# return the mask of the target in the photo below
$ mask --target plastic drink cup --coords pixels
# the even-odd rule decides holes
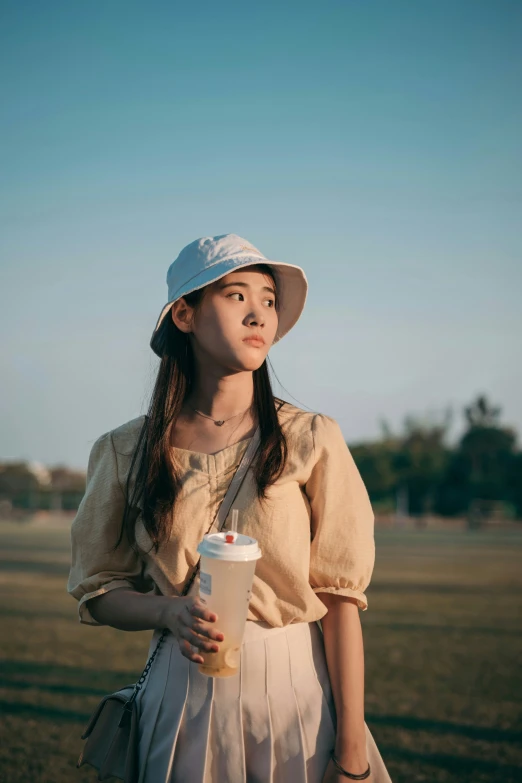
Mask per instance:
[[[256,539],[233,531],[225,531],[206,535],[198,546],[198,551],[201,556],[200,579],[199,593],[201,598],[212,612],[219,616],[215,626],[224,634],[224,640],[218,643],[219,653],[201,653],[205,663],[199,665],[199,671],[209,676],[218,677],[227,677],[238,673],[241,647],[244,633],[256,562],[262,556]]]

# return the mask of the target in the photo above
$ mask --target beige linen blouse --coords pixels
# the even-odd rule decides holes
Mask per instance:
[[[264,507],[257,498],[254,479],[250,467],[232,507],[239,509],[238,531],[257,538],[263,557],[257,562],[248,619],[265,621],[273,627],[319,620],[328,611],[316,593],[334,593],[355,598],[360,609],[367,610],[366,589],[370,582],[375,560],[374,519],[368,495],[336,420],[323,414],[311,413],[285,402],[278,414],[288,445],[288,461],[280,478],[268,490]],[[90,613],[87,602],[94,597],[123,586],[142,592],[175,596],[180,593],[198,559],[197,546],[208,529],[250,439],[243,440],[212,455],[173,447],[176,462],[184,472],[183,484],[172,517],[170,540],[155,553],[143,523],[140,507],[135,509],[137,553],[124,539],[116,551],[110,552],[118,537],[124,506],[125,491],[132,453],[145,417],[139,417],[101,436],[92,447],[88,465],[86,492],[71,527],[72,561],[67,590],[79,601],[79,622],[98,625]],[[230,511],[225,527],[230,524]]]

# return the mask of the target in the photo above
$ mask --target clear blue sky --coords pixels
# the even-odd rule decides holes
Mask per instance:
[[[245,3],[220,2],[21,2],[1,0],[0,49],[0,225],[0,458],[27,458],[83,467],[95,437],[144,411],[157,364],[147,342],[166,298],[165,271],[183,246],[199,236],[234,232],[244,236],[269,257],[303,265],[311,284],[306,310],[295,328],[269,355],[289,399],[337,418],[349,442],[378,436],[381,416],[398,428],[407,413],[423,415],[452,403],[458,410],[482,390],[504,408],[504,419],[522,431],[522,238],[522,4],[517,0],[354,0]]]

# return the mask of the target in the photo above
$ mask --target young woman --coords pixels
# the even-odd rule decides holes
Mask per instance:
[[[364,655],[359,610],[367,610],[366,590],[374,567],[373,515],[366,490],[336,421],[324,414],[312,413],[273,397],[266,362],[270,346],[283,337],[298,320],[307,296],[307,282],[302,268],[269,260],[242,238],[233,234],[202,238],[185,247],[168,271],[169,297],[156,326],[150,345],[162,360],[148,413],[103,435],[94,443],[89,460],[86,493],[72,527],[72,562],[68,590],[79,602],[80,622],[132,631],[152,629],[151,652],[163,628],[170,629],[139,695],[139,783],[340,783],[348,778],[376,783],[390,783],[390,778],[364,718]],[[216,652],[223,639],[218,620],[199,599],[197,578],[186,596],[181,595],[197,568],[197,546],[211,523],[236,469],[259,425],[260,445],[232,506],[240,512],[238,530],[257,539],[263,555],[256,568],[238,675],[224,679],[208,677],[198,671],[202,652]]]

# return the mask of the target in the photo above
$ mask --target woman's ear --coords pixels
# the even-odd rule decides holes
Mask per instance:
[[[192,331],[192,324],[194,309],[186,303],[183,297],[180,297],[172,306],[170,311],[173,322],[179,330],[187,334]]]

